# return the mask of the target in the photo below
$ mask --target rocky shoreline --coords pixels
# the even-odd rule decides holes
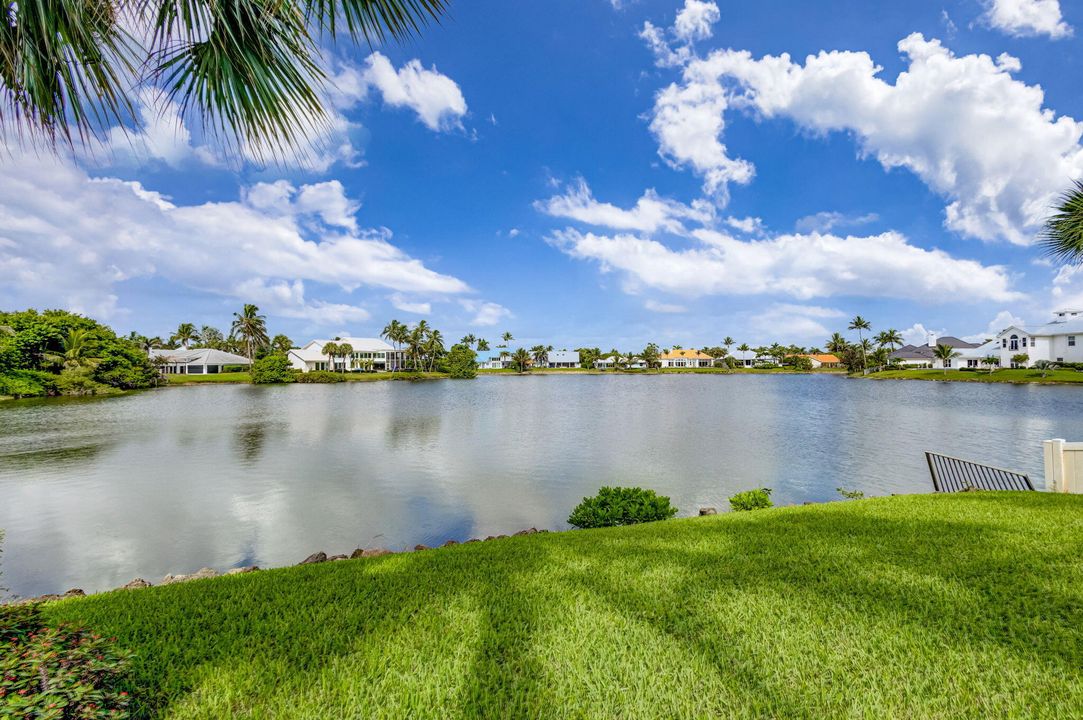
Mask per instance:
[[[161,586],[204,579],[242,574],[259,571],[260,567],[254,565],[232,568],[221,573],[207,566],[189,574],[168,574],[157,584]],[[297,564],[298,566],[352,559],[367,559],[396,554],[396,551],[381,547],[374,548],[358,548],[348,555],[344,554],[337,554],[329,556],[323,551],[313,553]],[[4,603],[18,605],[34,603],[48,602],[75,597],[84,597],[88,594],[80,588],[73,588],[61,594],[49,594],[28,598],[18,599]],[[153,587],[152,583],[142,578],[136,578],[124,585],[104,592],[111,592],[119,590],[134,590]],[[511,536],[501,534],[488,536],[484,538],[472,538],[461,543],[455,540],[449,540],[438,547],[444,547],[503,539]],[[550,532],[532,527],[515,533],[512,536],[521,536]],[[413,552],[419,552],[434,549],[422,544],[414,545]]]

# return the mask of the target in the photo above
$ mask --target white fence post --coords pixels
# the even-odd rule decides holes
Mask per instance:
[[[1063,493],[1083,493],[1083,442],[1067,442],[1062,438],[1043,441],[1043,449],[1046,485],[1047,491]]]

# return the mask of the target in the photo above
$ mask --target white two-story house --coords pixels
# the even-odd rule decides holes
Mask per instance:
[[[405,351],[397,350],[389,344],[378,338],[341,337],[335,340],[311,340],[300,348],[293,349],[287,354],[293,368],[305,372],[316,370],[333,370],[339,372],[368,370],[377,371],[402,370],[406,364]],[[352,352],[348,358],[334,357],[334,368],[330,365],[331,359],[321,350],[329,341],[338,345],[349,344],[352,348]]]
[[[1025,354],[1028,358],[1024,366],[1030,366],[1041,360],[1056,362],[1083,362],[1083,310],[1066,309],[1055,312],[1053,321],[1044,324],[1020,326],[1013,325],[1001,331],[995,338],[995,345],[1000,357],[1001,367],[1020,366],[1012,361],[1012,357]]]

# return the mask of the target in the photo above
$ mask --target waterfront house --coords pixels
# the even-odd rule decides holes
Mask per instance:
[[[750,368],[754,367],[757,363],[764,362],[774,362],[769,358],[758,356],[754,350],[749,350],[745,351],[739,350],[732,350],[729,356],[734,359],[739,367]]]
[[[892,352],[889,357],[898,364],[906,367],[918,368],[955,369],[962,367],[977,367],[977,364],[971,364],[963,358],[964,353],[971,362],[976,359],[973,352],[982,346],[982,343],[972,343],[953,336],[938,337],[934,334],[929,334],[926,344],[920,345],[908,344]],[[936,345],[947,345],[960,353],[960,357],[945,361],[938,360],[935,356]]]
[[[691,349],[676,349],[668,351],[660,356],[661,368],[695,368],[712,367],[714,362],[713,357],[697,350]]]
[[[500,350],[488,355],[478,355],[477,364],[480,369],[507,369],[512,366],[511,353],[506,350]]]
[[[224,351],[208,348],[182,349],[166,349],[152,348],[148,353],[152,361],[157,361],[163,374],[213,374],[225,372],[224,368],[230,366],[242,366],[246,368],[252,363],[248,358]]]
[[[367,368],[374,371],[389,371],[403,369],[406,365],[406,354],[380,339],[372,338],[343,337],[333,340],[314,339],[310,341],[300,348],[289,350],[288,357],[293,368],[302,372],[310,372],[314,370],[332,370],[338,372],[359,371]],[[330,358],[321,350],[329,341],[338,345],[349,344],[354,350],[348,358],[334,357],[334,368],[330,367]]]
[[[632,357],[610,354],[595,361],[595,368],[604,370],[616,368],[618,364],[618,358],[621,362],[621,365],[626,369],[646,369],[647,365],[645,361],[637,357]]]
[[[832,368],[837,368],[842,366],[840,358],[833,354],[828,354],[808,354],[800,355],[800,357],[805,357],[809,359],[813,368],[819,368],[823,367]]]
[[[1012,325],[998,333],[992,344],[992,353],[1000,357],[1001,368],[1020,366],[1012,361],[1012,357],[1023,354],[1028,355],[1027,367],[1040,360],[1055,362],[1083,362],[1083,310],[1066,309],[1055,312],[1053,320],[1042,324]]]
[[[553,351],[548,353],[548,368],[576,368],[580,367],[580,359],[578,351],[558,350],[560,351]]]

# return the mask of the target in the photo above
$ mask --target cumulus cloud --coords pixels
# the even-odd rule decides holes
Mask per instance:
[[[686,0],[684,6],[678,13],[674,23],[673,30],[676,37],[687,42],[708,39],[713,35],[713,25],[719,21],[721,16],[718,6],[713,2],[698,0]]]
[[[423,124],[433,131],[445,131],[462,127],[461,121],[467,110],[466,101],[457,83],[451,78],[437,71],[435,66],[431,69],[424,68],[418,59],[410,60],[397,71],[386,56],[375,51],[366,61],[364,67],[343,66],[334,78],[334,85],[347,103],[353,98],[364,97],[370,89],[378,90],[385,104],[394,107],[405,107],[414,111]]]
[[[1010,35],[1019,37],[1045,35],[1053,39],[1058,39],[1072,36],[1073,29],[1063,21],[1059,0],[986,0],[987,9],[983,18],[988,25]]]
[[[963,336],[962,339],[971,342],[982,343],[996,336],[1000,332],[1010,326],[1014,325],[1021,326],[1025,325],[1024,320],[1009,310],[1002,310],[990,321],[984,331],[970,335]]]
[[[478,326],[490,326],[498,324],[502,319],[514,317],[512,312],[500,304],[469,299],[460,299],[460,305],[466,310],[474,314],[470,324]]]
[[[1083,124],[1044,107],[1043,90],[1012,77],[1021,67],[1017,59],[1005,54],[995,58],[982,54],[956,56],[939,42],[914,33],[897,45],[910,64],[891,84],[879,77],[881,70],[866,52],[823,51],[797,64],[786,54],[755,59],[748,51],[723,50],[687,63],[681,82],[666,87],[656,97],[651,124],[662,156],[675,166],[688,166],[704,178],[705,189],[724,198],[727,183],[749,183],[755,171],[750,162],[731,157],[722,141],[726,111],[732,107],[751,111],[764,118],[788,118],[804,129],[817,133],[850,132],[862,152],[874,156],[886,169],[906,168],[948,201],[944,223],[952,230],[984,240],[1001,239],[1027,245],[1041,224],[1050,202],[1069,179],[1083,176]]]
[[[695,41],[709,39],[713,33],[713,25],[719,21],[721,16],[718,6],[714,2],[699,0],[686,0],[684,6],[678,11],[674,24],[667,30],[656,26],[649,21],[645,22],[639,36],[645,43],[655,57],[657,65],[661,67],[675,67],[683,65],[695,56],[693,45]]]
[[[912,245],[899,233],[889,232],[867,237],[842,237],[821,233],[784,235],[764,240],[740,240],[716,230],[700,229],[693,232],[698,245],[674,249],[657,240],[629,234],[603,235],[569,228],[552,233],[548,242],[573,258],[597,262],[604,272],[618,272],[628,293],[648,288],[685,296],[785,294],[801,300],[844,295],[890,297],[914,300],[953,302],[962,297],[969,301],[1018,299],[1021,295],[1011,289],[1007,270],[1001,266],[986,266],[974,260],[958,259],[940,250],[927,250]]]
[[[393,307],[404,312],[415,314],[428,315],[432,313],[432,306],[430,302],[423,302],[410,299],[400,293],[391,295],[389,299]]]
[[[828,232],[837,227],[855,227],[877,221],[880,217],[875,213],[869,213],[862,215],[849,215],[835,211],[823,211],[818,213],[800,218],[795,222],[795,229],[799,232]]]
[[[108,318],[121,310],[116,300],[125,281],[153,278],[195,291],[261,303],[270,314],[344,323],[369,317],[364,307],[312,300],[305,295],[313,284],[335,286],[348,293],[365,286],[433,296],[455,296],[471,291],[465,282],[428,268],[393,245],[387,229],[358,229],[352,214],[356,207],[336,181],[297,187],[285,181],[255,184],[237,201],[182,205],[139,184],[108,177],[94,179],[62,158],[24,154],[14,153],[5,168],[18,167],[19,171],[0,174],[0,305],[62,306]]]
[[[680,234],[687,232],[682,221],[689,220],[701,225],[710,223],[714,216],[714,210],[710,203],[700,200],[687,205],[660,196],[652,189],[648,189],[632,209],[623,209],[609,203],[600,202],[594,198],[589,187],[584,179],[580,178],[568,188],[565,193],[535,203],[535,208],[551,216],[571,219],[591,225],[621,230],[634,230],[646,232],[661,231]]]
[[[901,331],[900,334],[905,344],[915,345],[919,346],[928,344],[930,336],[938,338],[948,334],[947,329],[931,329],[920,323],[915,323],[914,325]]]
[[[832,331],[825,323],[829,321],[846,317],[846,313],[834,308],[785,303],[777,303],[753,317],[752,326],[765,329],[772,340],[783,337],[793,341],[803,341],[817,343],[823,343]]]
[[[644,304],[644,308],[652,312],[671,314],[677,314],[687,312],[687,308],[683,305],[659,302],[649,298]]]

